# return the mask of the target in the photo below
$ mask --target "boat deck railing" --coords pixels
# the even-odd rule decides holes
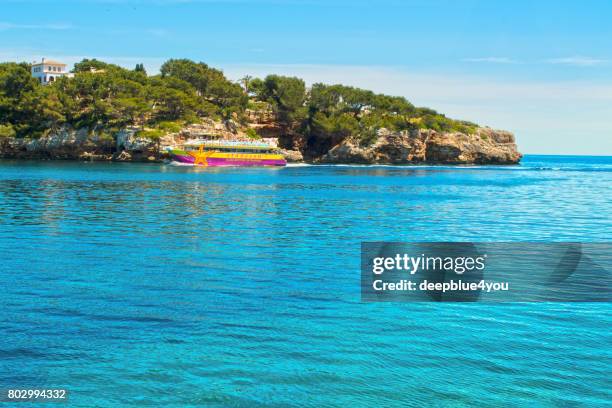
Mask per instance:
[[[242,148],[263,149],[272,149],[275,147],[265,143],[252,141],[242,140],[221,140],[199,139],[193,139],[195,140],[190,140],[183,143],[184,146],[195,147],[203,146],[208,147]]]

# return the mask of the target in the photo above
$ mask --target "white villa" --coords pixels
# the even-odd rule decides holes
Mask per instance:
[[[31,73],[33,77],[39,80],[41,84],[45,85],[56,80],[57,78],[64,77],[71,77],[74,75],[66,70],[66,64],[60,62],[49,60],[42,58],[42,61],[38,63],[34,62],[31,67]]]

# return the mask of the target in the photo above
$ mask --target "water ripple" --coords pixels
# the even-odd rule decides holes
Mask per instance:
[[[359,295],[359,245],[361,241],[609,241],[612,228],[612,158],[527,157],[522,166],[293,166],[283,169],[199,169],[153,165],[88,163],[0,162],[0,282],[2,286],[0,329],[0,387],[61,385],[70,389],[70,405],[83,407],[152,404],[167,406],[425,406],[436,400],[442,406],[501,406],[512,400],[516,406],[599,406],[609,401],[612,333],[610,307],[604,304],[510,304],[504,305],[362,304]]]

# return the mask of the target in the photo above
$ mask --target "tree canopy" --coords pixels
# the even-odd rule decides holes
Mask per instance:
[[[402,97],[377,94],[371,91],[342,85],[327,85],[317,82],[306,93],[303,81],[297,78],[271,75],[262,80],[256,78],[250,80],[250,89],[256,99],[270,103],[278,115],[281,123],[306,137],[309,149],[317,154],[322,154],[349,136],[355,137],[361,143],[365,145],[373,143],[377,137],[377,129],[384,128],[395,131],[427,128],[442,131],[458,131],[471,134],[476,128],[475,124],[450,119],[429,108],[418,108]]]
[[[230,119],[246,122],[245,112],[248,107],[265,105],[272,110],[285,133],[304,136],[310,148],[317,152],[324,152],[347,137],[354,137],[366,145],[376,140],[377,130],[383,127],[393,130],[405,130],[423,128],[446,131],[474,132],[475,124],[450,119],[432,109],[416,107],[404,98],[379,94],[367,90],[341,85],[314,84],[309,90],[301,78],[276,75],[270,75],[262,79],[245,76],[238,82],[231,82],[222,72],[203,63],[184,59],[170,59],[162,65],[159,75],[148,76],[142,63],[132,70],[94,59],[85,59],[75,64],[72,78],[63,77],[44,87],[30,75],[30,65],[23,63],[0,63],[0,137],[15,136],[36,136],[65,124],[75,127],[103,128],[109,130],[133,125],[164,130],[162,123],[193,122],[199,118]]]
[[[171,59],[164,63],[161,68],[161,78],[176,78],[184,81],[190,84],[194,89],[203,102],[217,106],[220,114],[224,117],[228,118],[233,113],[242,111],[246,108],[248,101],[248,97],[241,86],[228,80],[220,70],[211,68],[206,64],[202,62],[197,63],[186,59]]]

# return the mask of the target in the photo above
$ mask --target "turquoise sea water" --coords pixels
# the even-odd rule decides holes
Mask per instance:
[[[559,241],[610,242],[612,227],[612,157],[527,156],[521,166],[491,167],[298,166],[279,169],[199,169],[161,165],[0,161],[0,335],[0,387],[67,387],[71,406],[338,406],[530,406],[557,407],[602,406],[612,399],[612,321],[610,304],[535,303],[531,304],[360,304],[359,285],[360,241]]]

